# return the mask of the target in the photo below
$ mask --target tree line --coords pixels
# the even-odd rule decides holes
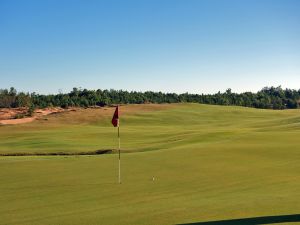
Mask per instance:
[[[117,104],[126,104],[163,103],[195,103],[219,105],[231,105],[249,107],[268,109],[292,109],[299,108],[300,104],[300,90],[284,89],[280,87],[266,87],[256,93],[249,92],[239,93],[234,93],[229,89],[222,93],[220,92],[213,94],[193,94],[185,93],[181,94],[171,93],[154,92],[150,91],[142,92],[118,90],[111,89],[109,90],[90,90],[78,88],[74,88],[71,92],[67,93],[51,94],[47,95],[32,93],[17,92],[15,88],[11,87],[10,89],[0,89],[0,108],[6,108],[27,107],[30,109],[35,108],[58,107],[66,108],[71,107],[76,107],[107,106]]]

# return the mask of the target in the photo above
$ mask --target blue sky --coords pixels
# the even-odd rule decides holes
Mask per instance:
[[[64,92],[70,91],[74,86],[91,89],[118,89],[144,91],[148,90],[169,92],[212,93],[230,88],[235,92],[256,91],[266,86],[279,86],[300,89],[300,0],[164,0],[94,1],[38,0],[32,1],[0,0],[0,88],[16,87],[18,90],[43,93],[57,93],[60,89]]]

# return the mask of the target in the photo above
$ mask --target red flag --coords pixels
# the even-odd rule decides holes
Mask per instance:
[[[119,119],[118,106],[116,108],[112,119],[112,123],[114,127],[118,127],[119,125]]]

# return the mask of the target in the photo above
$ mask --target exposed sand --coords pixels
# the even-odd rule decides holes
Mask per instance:
[[[21,114],[19,115],[23,114],[26,114],[28,110],[25,108],[16,108],[12,109],[8,108],[1,108],[0,111],[0,120],[7,120],[12,119],[16,117],[16,115]]]
[[[28,123],[33,121],[37,118],[35,117],[27,117],[29,118],[14,119],[4,120],[0,120],[0,124],[5,125],[12,125],[19,124]]]
[[[0,109],[0,124],[3,125],[13,125],[27,123],[31,122],[38,118],[54,113],[64,112],[65,111],[69,111],[64,109],[56,107],[57,108],[51,108],[39,109],[35,110],[34,115],[33,117],[26,117],[26,116],[28,109],[24,108],[14,108],[10,109],[6,108]],[[23,118],[16,118],[17,115],[21,115],[25,117]]]

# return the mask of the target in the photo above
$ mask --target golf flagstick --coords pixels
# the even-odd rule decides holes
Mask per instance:
[[[119,143],[118,147],[119,163],[119,177],[118,181],[120,185],[121,183],[121,161],[120,144],[120,135],[119,118],[119,114],[118,110],[119,106],[117,106],[114,113],[112,120],[112,123],[114,127],[118,127],[118,145]]]
[[[119,147],[118,145],[119,160],[119,184],[121,184],[121,160],[120,145],[120,134],[119,123],[118,126],[118,139]]]

